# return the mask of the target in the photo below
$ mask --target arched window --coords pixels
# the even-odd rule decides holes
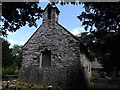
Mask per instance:
[[[41,51],[41,61],[40,59],[41,63],[40,61],[40,67],[50,67],[51,65],[51,51],[50,51],[46,49],[43,51]]]

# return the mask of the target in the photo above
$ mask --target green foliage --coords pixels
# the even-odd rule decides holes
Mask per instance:
[[[88,32],[82,32],[84,33],[80,33],[82,34],[78,37],[82,43],[86,46],[91,57],[91,61],[95,61],[97,59],[96,54],[93,50],[92,47],[94,46],[92,46],[94,43],[93,36]]]
[[[14,56],[12,54],[12,49],[9,48],[10,45],[7,40],[3,39],[2,46],[2,67],[8,67],[12,65],[14,61]]]
[[[15,57],[16,56],[20,54],[21,52],[21,48],[22,46],[14,44],[16,45],[13,46],[12,53]]]
[[[2,20],[3,23],[2,28],[2,32],[4,36],[6,35],[7,31],[14,32],[22,27],[26,25],[28,25],[30,27],[34,26],[37,27],[36,20],[40,19],[41,16],[42,18],[42,11],[40,7],[38,6],[39,4],[39,2],[3,2],[2,5],[2,17],[3,15]]]
[[[92,82],[101,80],[100,79],[100,77],[91,77],[90,80]]]
[[[15,74],[19,74],[19,70],[15,70],[14,72]]]
[[[116,74],[117,75],[120,70],[120,65],[119,61],[120,59],[119,55],[120,51],[120,43],[118,43],[120,40],[120,23],[119,25],[120,20],[119,15],[120,17],[120,9],[119,11],[120,6],[120,2],[112,3],[91,3],[93,2],[85,3],[87,2],[83,3],[85,9],[86,10],[82,12],[78,18],[82,21],[82,25],[84,25],[86,30],[90,31],[90,36],[91,41],[95,41],[93,42],[88,43],[84,37],[85,45],[87,42],[87,45],[94,58],[96,58],[101,64],[102,62],[103,68],[104,66],[104,71],[106,71],[108,75],[109,74],[114,71]]]
[[[21,46],[17,45],[14,45],[12,49],[8,47],[11,45],[7,42],[8,41],[3,39],[2,48],[2,68],[3,66],[2,71],[2,75],[17,74],[18,74],[19,71],[17,70],[20,68],[21,64],[21,55],[22,57],[21,50]]]
[[[91,31],[96,30],[100,30],[98,31],[103,30],[103,31],[108,30],[108,31],[110,30],[114,30],[116,33],[118,29],[119,31],[120,23],[119,25],[120,19],[120,9],[119,11],[120,6],[120,2],[116,2],[116,3],[109,2],[103,3],[104,2],[99,3],[95,2],[97,3],[89,2],[90,3],[86,2],[84,4],[85,11],[82,12],[78,18],[80,19],[85,27],[85,30],[89,30],[88,29]]]
[[[2,70],[2,75],[11,75],[18,74],[18,72],[17,67],[15,62],[10,64],[12,65],[11,66],[3,67]]]
[[[54,5],[60,3],[62,5],[66,5],[70,4],[77,5],[81,4],[81,2],[77,0],[72,0],[72,2],[69,0],[54,0],[54,3],[53,0],[49,0],[52,5]],[[77,2],[76,3],[76,1],[77,1]]]
[[[12,53],[14,57],[14,61],[16,62],[16,67],[17,65],[18,69],[21,67],[22,57],[22,46],[16,45],[14,45],[12,49]]]
[[[7,31],[14,32],[24,26],[27,25],[30,27],[34,26],[37,27],[36,21],[42,17],[42,15],[43,11],[39,5],[39,1],[39,0],[38,1],[38,2],[3,2],[2,5],[2,21],[3,23],[2,28],[2,32],[3,36],[7,36]],[[67,0],[62,0],[60,1],[56,0],[53,2],[52,0],[48,0],[54,5],[58,3],[62,4],[60,5],[65,5],[70,3],[74,5],[77,5],[81,3],[81,2],[78,3],[74,1],[77,1],[75,0],[72,2],[71,2]]]
[[[2,75],[13,75],[17,73],[15,71],[16,69],[12,67],[5,67],[7,68],[2,68]]]

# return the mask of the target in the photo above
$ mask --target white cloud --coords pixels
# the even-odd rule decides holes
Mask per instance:
[[[11,49],[13,45],[14,47],[14,44],[17,44],[17,41],[13,40],[8,40],[8,41],[11,45],[10,46]]]
[[[17,44],[17,41],[13,40],[7,40],[11,43],[9,44],[15,45],[13,44]]]
[[[27,42],[25,41],[19,41],[21,42],[13,40],[8,40],[11,45],[10,46],[11,49],[15,44],[19,45],[23,45]]]
[[[24,45],[26,42],[27,41],[22,41],[21,40],[20,45]]]
[[[76,28],[71,31],[70,32],[74,35],[79,35],[81,32],[85,32],[84,28],[78,27]]]
[[[8,36],[9,35],[13,35],[17,33],[15,32],[11,32],[7,31]]]

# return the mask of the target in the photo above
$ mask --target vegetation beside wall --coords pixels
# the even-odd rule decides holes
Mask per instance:
[[[10,43],[6,40],[2,38],[2,73],[3,77],[5,75],[11,75],[18,74],[20,66],[21,66],[21,47],[23,46],[15,45],[11,48],[10,47]]]

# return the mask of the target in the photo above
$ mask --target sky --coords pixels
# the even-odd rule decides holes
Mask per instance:
[[[77,17],[79,14],[80,16],[80,13],[84,10],[82,5],[74,5],[70,4],[62,6],[63,5],[58,4],[56,5],[60,11],[58,23],[60,24],[73,34],[76,35],[80,34],[81,32],[85,32],[84,28],[85,27],[81,26],[81,22]],[[6,38],[9,42],[10,44],[11,42],[11,46],[9,47],[11,47],[15,44],[22,45],[26,44],[25,43],[32,35],[37,29],[41,24],[42,23],[42,19],[41,19],[37,21],[38,26],[37,28],[33,27],[29,27],[26,25],[25,27],[21,27],[20,29],[13,33],[12,32],[8,32],[8,37]],[[47,6],[48,2],[40,2],[40,4],[39,4],[43,10],[46,6]]]

